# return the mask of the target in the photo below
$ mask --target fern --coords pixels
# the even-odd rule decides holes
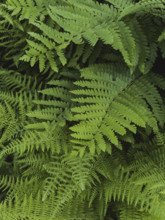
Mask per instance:
[[[122,220],[132,220],[130,219],[134,220],[132,219],[141,220],[150,220],[154,218],[154,219],[158,220],[161,218],[152,215],[152,216],[147,214],[144,212],[137,211],[137,210],[131,207],[129,207],[125,206],[127,207],[122,207],[120,211],[120,215],[119,219]]]
[[[149,58],[148,47],[145,42],[147,39],[145,40],[146,36],[141,36],[145,34],[143,30],[138,31],[139,36],[133,36],[133,33],[129,26],[129,21],[124,21],[125,11],[131,11],[131,6],[133,10],[132,14],[143,8],[145,9],[145,3],[133,4],[131,3],[127,5],[124,1],[125,10],[120,13],[113,8],[113,6],[109,7],[105,4],[99,5],[91,1],[86,1],[83,4],[74,0],[69,2],[72,3],[65,6],[51,6],[49,12],[51,18],[67,32],[69,32],[77,36],[81,42],[83,38],[88,41],[91,46],[95,46],[98,40],[101,39],[105,44],[110,45],[116,50],[119,50],[122,54],[125,61],[130,68],[131,72],[134,72],[135,68],[139,65],[140,70],[145,73],[150,70],[141,67],[141,61],[137,56],[139,51],[140,54],[147,54],[143,61],[142,61],[145,66],[146,59]],[[137,19],[133,22],[131,18],[131,24],[136,25],[138,29],[141,28],[138,20]],[[147,6],[154,10],[154,0],[152,4],[147,3]],[[113,21],[118,14],[120,18],[113,22]],[[164,5],[160,2],[160,7],[164,10]],[[127,41],[124,42],[124,37],[122,36],[127,36]],[[143,38],[144,43],[141,43],[140,38]],[[143,53],[140,52],[142,45],[143,47]],[[160,13],[160,17],[164,15]],[[96,19],[96,14],[99,20]],[[102,25],[102,18],[104,22]],[[60,18],[63,17],[63,20]],[[74,5],[74,9],[72,8]]]
[[[37,17],[40,17],[40,19],[44,19],[45,9],[46,4],[44,4],[43,0],[40,4],[38,1],[32,0],[26,1],[28,0],[7,0],[5,5],[4,5],[7,9],[8,10],[12,12],[11,15],[14,16],[18,16],[19,14],[19,19],[20,21],[26,19],[28,19],[30,23],[36,20]]]
[[[154,142],[150,142],[149,145],[143,144],[143,148],[137,146],[133,149],[128,152],[127,156],[120,152],[116,152],[110,157],[104,154],[100,155],[96,164],[96,169],[99,173],[105,177],[104,183],[102,182],[103,185],[98,184],[93,190],[88,192],[88,196],[90,204],[91,204],[94,198],[96,202],[98,198],[103,198],[104,207],[100,208],[100,212],[105,216],[107,206],[109,201],[117,201],[121,202],[116,206],[120,209],[120,204],[122,205],[120,216],[121,219],[132,218],[139,219],[143,218],[150,219],[154,218],[163,219],[165,213],[159,210],[164,209],[164,176],[163,172],[164,166],[164,147],[161,145],[156,151],[154,147]],[[125,202],[130,206],[123,207]],[[144,165],[143,169],[141,166]]]
[[[0,6],[0,142],[0,220],[64,220],[78,219],[113,220],[164,220],[165,188],[164,164],[165,156],[164,148],[165,140],[165,99],[164,95],[165,85],[165,79],[161,70],[165,56],[164,31],[164,18],[165,2],[160,0],[49,0],[2,0]]]
[[[11,216],[18,219],[18,217],[23,218],[29,217],[32,219],[45,219],[46,217],[54,219],[57,215],[59,219],[61,219],[67,216],[64,213],[60,212],[58,214],[55,214],[55,210],[51,209],[52,211],[48,213],[47,213],[50,207],[54,208],[53,207],[54,201],[55,203],[55,198],[51,196],[50,200],[43,203],[40,202],[41,196],[40,192],[35,198],[32,194],[30,197],[25,195],[21,204],[16,196],[15,201],[15,205],[14,212],[11,210],[13,210],[12,206],[11,201],[2,205],[1,206],[1,217],[9,219],[11,218]],[[87,214],[91,219],[97,219],[99,218],[95,215],[93,210],[88,208],[85,204],[81,202],[78,206],[78,199],[75,200],[71,200],[73,201],[67,206],[66,204],[64,207],[66,211],[68,219],[72,219],[73,217],[77,218],[82,219],[86,218]],[[74,206],[74,214],[73,211],[71,215],[70,211],[71,211]],[[30,201],[30,204],[28,204],[28,201]],[[84,210],[86,210],[86,213],[84,213]],[[7,213],[6,215],[2,213]]]
[[[149,76],[138,76],[128,77],[127,72],[128,70],[121,66],[119,67],[110,65],[95,65],[82,70],[81,76],[85,79],[74,83],[78,86],[77,90],[71,91],[79,97],[72,100],[78,102],[79,102],[81,106],[72,108],[72,110],[75,114],[73,118],[74,121],[78,121],[78,123],[70,128],[74,132],[72,135],[75,139],[72,141],[83,147],[88,147],[90,152],[108,151],[111,154],[111,146],[106,144],[107,140],[120,149],[121,148],[121,144],[116,134],[125,135],[128,130],[136,134],[138,126],[145,128],[148,124],[156,133],[158,129],[156,121],[162,122],[164,112],[161,99],[153,84],[152,78]],[[115,73],[120,72],[120,67],[124,71],[122,71],[121,75]],[[134,98],[131,97],[134,93]],[[150,108],[152,108],[152,114]]]
[[[73,84],[72,81],[66,80],[53,80],[48,82],[48,84],[54,86],[40,91],[39,92],[51,98],[48,99],[50,100],[34,100],[33,102],[37,104],[39,104],[44,107],[44,108],[40,110],[36,110],[32,112],[27,114],[28,116],[33,117],[40,119],[56,121],[59,125],[64,126],[66,122],[64,122],[68,119],[69,121],[71,117],[72,117],[68,107],[72,105],[71,100],[71,96],[68,91],[69,91],[69,89],[73,88]],[[30,128],[30,125],[28,125],[27,128]]]
[[[130,5],[127,9],[126,7],[121,14],[121,15],[120,19],[125,16],[127,16],[133,13],[136,13],[136,16],[143,15],[147,12],[149,12],[155,16],[163,17],[164,5],[162,1],[148,0],[147,2],[143,0],[138,3],[134,5]]]
[[[34,38],[36,40],[42,43],[42,44],[35,43],[32,41],[28,41],[30,48],[33,48],[28,51],[26,51],[27,55],[25,55],[20,59],[28,62],[34,58],[35,57],[36,57],[33,66],[38,60],[41,73],[46,67],[46,62],[48,59],[51,68],[56,72],[58,71],[56,61],[55,62],[56,57],[54,56],[54,52],[56,52],[56,56],[58,56],[60,61],[61,62],[63,66],[67,63],[67,60],[64,54],[64,49],[68,46],[71,37],[67,34],[60,32],[45,24],[40,22],[33,22],[33,26],[34,25],[42,31],[44,35],[41,35],[37,33],[33,32],[29,32],[28,34]]]
[[[123,0],[125,1],[119,0],[120,1],[112,0],[106,0],[104,1],[111,3],[109,4],[113,4],[116,8],[120,9],[120,11],[121,11],[126,8],[130,6],[134,6],[133,5],[134,2],[131,0]]]

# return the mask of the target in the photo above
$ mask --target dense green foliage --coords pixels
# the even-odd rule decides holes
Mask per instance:
[[[165,220],[165,214],[165,79],[163,69],[157,68],[157,63],[165,58],[165,0],[36,0],[1,0],[0,7],[0,220],[105,220]]]

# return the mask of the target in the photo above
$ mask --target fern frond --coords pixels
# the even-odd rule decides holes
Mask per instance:
[[[159,17],[163,17],[163,12],[164,14],[165,7],[162,1],[160,0],[157,1],[153,0],[146,0],[148,1],[142,0],[135,4],[131,5],[123,10],[119,18],[120,19],[126,16],[129,16],[131,14],[136,14],[136,16],[141,16],[147,14],[145,13],[149,13]]]
[[[50,26],[49,26],[42,22],[34,22],[33,25],[40,29],[43,33],[46,36],[52,40],[56,43],[62,45],[60,46],[64,48],[60,48],[62,49],[66,48],[67,44],[67,42],[64,41],[68,41],[69,42],[71,39],[71,35],[69,33],[61,32],[55,29]]]
[[[73,156],[71,157],[65,158],[64,161],[67,165],[68,166],[70,167],[70,171],[72,172],[72,176],[74,184],[77,186],[79,186],[82,191],[85,190],[85,187],[91,187],[91,184],[94,184],[94,177],[98,182],[99,180],[96,174],[92,168],[92,163],[94,163],[94,158],[93,158],[89,155],[84,155],[84,157],[82,158]]]
[[[15,152],[16,152],[20,155],[23,155],[23,153],[28,152],[33,152],[35,149],[38,150],[40,149],[41,151],[52,150],[52,152],[56,151],[56,152],[60,153],[62,149],[61,144],[67,140],[62,139],[64,140],[62,141],[61,135],[62,135],[60,130],[58,129],[57,128],[58,136],[57,134],[55,139],[51,133],[52,132],[45,132],[47,133],[40,131],[41,132],[28,131],[23,135],[22,140],[19,139],[13,140],[8,144],[10,145],[5,146],[5,150],[4,148],[0,153],[0,157],[2,157],[6,155],[9,155]]]
[[[6,89],[6,87],[11,89],[13,92],[18,90],[19,88],[19,93],[20,93],[24,91],[30,92],[28,91],[34,91],[36,89],[41,87],[43,83],[39,84],[37,84],[37,77],[33,77],[29,75],[22,75],[21,73],[9,70],[3,69],[1,70],[0,71],[0,81],[1,89]]]
[[[109,4],[113,4],[116,8],[120,9],[120,11],[121,11],[126,8],[132,5],[133,5],[134,1],[133,3],[133,0],[123,0],[125,1],[121,0],[106,0],[104,1],[111,3]]]
[[[7,0],[5,5],[7,9],[8,10],[12,12],[11,15],[14,16],[19,16],[19,20],[21,21],[25,19],[28,19],[30,23],[34,22],[39,16],[41,18],[42,14],[44,14],[46,9],[46,3],[45,5],[43,1],[41,4],[36,3],[39,1],[33,0],[28,0],[30,1],[24,0]]]
[[[155,132],[159,130],[155,121],[164,121],[163,116],[164,113],[162,100],[153,83],[151,83],[149,75],[145,76],[130,77],[125,70],[122,74],[114,74],[117,70],[117,66],[113,65],[96,65],[82,70],[81,75],[84,79],[74,83],[78,86],[78,89],[71,92],[81,97],[79,97],[72,100],[78,102],[82,105],[72,108],[72,112],[76,112],[72,120],[79,121],[78,123],[70,128],[74,133],[71,135],[78,140],[77,144],[80,144],[82,139],[82,144],[84,147],[84,141],[86,141],[85,145],[89,147],[90,151],[90,145],[92,140],[96,141],[95,145],[105,152],[106,148],[106,143],[108,139],[115,146],[120,148],[120,143],[118,138],[118,134],[124,136],[128,129],[135,134],[138,126],[146,128],[147,123]],[[150,108],[152,109],[152,114],[150,109]]]
[[[4,18],[5,21],[3,22],[6,23],[8,22],[13,25],[13,20],[11,15],[9,14],[11,13],[6,12],[8,11],[4,9],[6,9],[6,7],[2,5],[0,9],[0,16]]]
[[[39,91],[38,92],[43,94],[50,98],[46,100],[45,99],[39,100],[34,100],[33,102],[39,105],[43,106],[42,109],[33,111],[28,113],[27,116],[32,117],[36,117],[34,118],[52,121],[56,121],[60,126],[64,126],[65,124],[66,119],[70,120],[71,116],[70,109],[68,108],[72,105],[71,98],[72,97],[69,91],[72,87],[73,89],[73,84],[71,80],[52,80],[47,83],[52,87]],[[41,127],[42,122],[41,124],[38,124],[28,125],[27,128],[33,127],[37,128],[38,127],[43,128],[43,126]]]
[[[122,207],[120,210],[120,214],[119,219],[122,220],[135,220],[133,219],[138,220],[150,220],[154,219],[157,220],[161,220],[162,218],[157,217],[153,215],[150,215],[144,212],[141,212],[132,207],[126,206]]]
[[[1,213],[0,215],[2,218],[11,219],[11,216],[16,219],[21,218],[21,219],[28,218],[33,219],[35,216],[35,219],[39,220],[43,220],[47,218],[52,219],[57,219],[55,218],[62,219],[67,219],[71,220],[72,218],[85,219],[87,218],[94,219],[98,220],[99,218],[94,212],[93,208],[89,208],[85,203],[78,198],[70,199],[70,202],[65,204],[64,198],[62,199],[61,197],[61,205],[59,208],[56,204],[56,199],[55,197],[51,195],[48,200],[42,202],[41,198],[42,198],[41,192],[40,193],[39,191],[37,195],[31,194],[30,196],[25,194],[20,203],[20,198],[16,195],[15,198],[14,207],[12,204],[12,200],[9,200],[9,202],[4,202],[0,207]],[[72,187],[70,185],[70,191],[68,185],[68,190],[66,195],[65,193],[65,198],[69,198],[69,195]],[[74,210],[73,212],[71,211],[74,206]],[[51,212],[49,211],[51,206]],[[65,210],[65,212],[62,211]]]

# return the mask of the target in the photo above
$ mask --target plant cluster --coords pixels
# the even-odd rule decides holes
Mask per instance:
[[[159,62],[165,58],[165,0],[36,0],[1,0],[0,7],[0,220],[123,220],[165,220],[165,98],[164,94],[165,84],[164,70],[159,71]]]

